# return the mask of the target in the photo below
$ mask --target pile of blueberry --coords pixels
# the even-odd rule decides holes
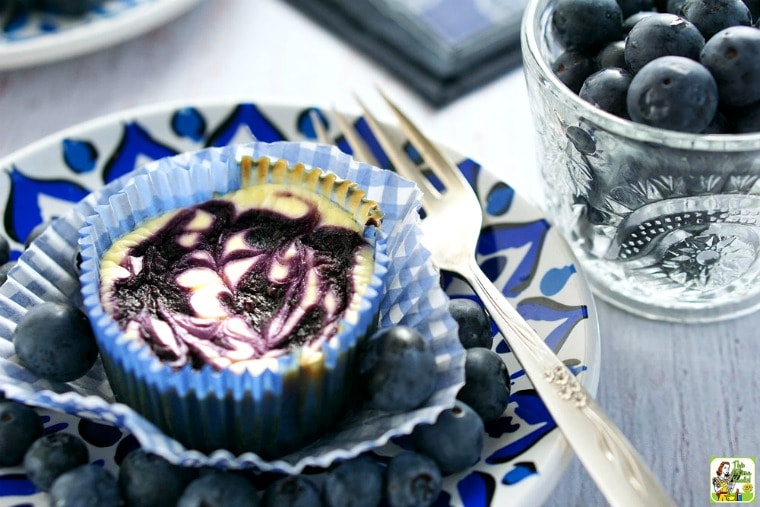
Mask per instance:
[[[405,506],[431,506],[440,495],[443,477],[470,468],[480,457],[484,442],[484,423],[499,418],[507,407],[510,390],[509,372],[500,357],[490,349],[493,341],[490,320],[480,304],[468,299],[452,299],[449,310],[459,325],[459,338],[466,350],[465,382],[454,407],[443,412],[434,424],[420,425],[402,444],[403,451],[390,458],[369,453],[337,464],[325,472],[288,476],[178,467],[139,448],[130,452],[120,464],[117,477],[89,461],[88,448],[78,436],[62,432],[45,433],[37,411],[14,401],[0,399],[0,467],[21,466],[37,489],[48,492],[53,506],[225,506]],[[367,408],[389,412],[404,412],[421,406],[435,390],[436,366],[434,350],[415,329],[403,325],[377,330],[359,351],[357,382],[363,386],[361,403]],[[87,318],[71,304],[48,302],[32,307],[19,322],[14,337],[15,351],[24,365],[46,379],[64,382],[75,380],[91,369],[98,351]],[[55,350],[49,350],[48,343],[55,343]]]
[[[681,132],[714,134],[760,132],[760,0],[557,0],[551,19],[551,31],[564,50],[552,63],[552,70],[562,82],[586,101],[607,112],[638,123]]]

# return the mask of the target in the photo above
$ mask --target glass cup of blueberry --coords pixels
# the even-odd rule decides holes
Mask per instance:
[[[598,296],[632,312],[652,318],[682,322],[702,322],[744,315],[760,307],[760,35],[760,2],[756,0],[530,0],[522,21],[522,47],[525,73],[537,137],[538,160],[545,187],[547,212],[571,243]]]

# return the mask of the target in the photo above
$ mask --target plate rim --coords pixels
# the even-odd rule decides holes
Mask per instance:
[[[0,41],[0,71],[25,68],[67,59],[98,51],[121,43],[157,28],[178,17],[205,0],[154,0],[128,9],[116,16],[98,19],[57,32],[40,35],[27,39],[12,42]]]
[[[282,110],[301,110],[313,107],[328,113],[332,108],[305,100],[277,100],[264,97],[259,100],[248,97],[207,97],[167,100],[125,109],[92,118],[51,133],[0,158],[0,167],[6,167],[13,161],[30,155],[69,137],[129,121],[167,113],[186,107],[212,108],[217,107],[230,107],[241,104],[252,104],[266,108]],[[529,207],[551,225],[549,233],[555,235],[565,256],[577,269],[574,275],[579,278],[577,290],[581,294],[587,310],[586,329],[584,344],[587,355],[583,359],[588,368],[579,374],[580,383],[596,398],[600,379],[601,353],[601,338],[596,303],[587,278],[567,241],[547,216],[544,210],[515,189],[518,205]],[[517,499],[516,505],[532,505],[546,501],[561,479],[574,456],[572,449],[557,427],[550,431],[560,437],[553,444],[552,452],[558,454],[558,460],[549,463],[549,471],[556,471],[540,477],[541,483],[530,488],[533,494],[527,498]],[[446,150],[468,158],[466,151],[447,143],[431,139]],[[481,168],[494,180],[506,183],[506,178],[485,166]],[[345,114],[357,115],[355,111],[337,110]]]

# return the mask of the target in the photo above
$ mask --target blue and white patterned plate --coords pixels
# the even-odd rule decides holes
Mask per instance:
[[[202,0],[106,0],[101,6],[82,16],[72,17],[43,12],[36,12],[20,15],[12,19],[3,19],[0,28],[0,70],[31,66],[77,56],[110,46],[137,36],[172,20],[200,2]]]
[[[340,149],[350,150],[327,112],[308,105],[299,107],[246,102],[208,101],[192,103],[173,103],[132,110],[102,118],[56,133],[0,161],[0,201],[4,209],[2,231],[11,240],[16,257],[32,227],[45,220],[66,214],[74,204],[88,194],[150,160],[202,148],[250,141],[315,140],[309,112],[315,108]],[[568,365],[592,394],[596,392],[599,376],[599,334],[591,292],[565,242],[538,209],[524,201],[509,185],[468,158],[450,151],[481,200],[484,220],[478,251],[481,267]],[[447,477],[438,506],[537,505],[546,499],[568,465],[572,452],[506,346],[497,334],[493,347],[502,355],[511,373],[512,393],[509,406],[502,419],[487,425],[486,444],[481,459],[472,469]],[[123,455],[137,444],[128,431],[62,413],[43,410],[46,430],[77,432],[89,445],[92,459],[115,471]],[[0,506],[47,505],[46,495],[36,492],[19,469],[0,469]],[[381,164],[387,161],[362,118],[354,120],[354,127],[373,149]],[[444,286],[451,297],[474,297],[468,286],[456,279],[445,277]],[[12,336],[0,336],[0,356],[12,357]],[[72,390],[72,397],[88,393],[80,388]],[[0,319],[9,320],[0,303]],[[414,150],[409,149],[409,158],[416,159]]]

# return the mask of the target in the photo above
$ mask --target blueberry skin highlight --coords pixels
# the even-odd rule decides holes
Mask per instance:
[[[622,39],[608,44],[597,54],[595,59],[598,69],[602,69],[614,67],[627,69],[627,63],[625,60],[625,43]]]
[[[427,507],[433,504],[440,494],[442,483],[441,473],[433,460],[426,456],[410,451],[406,451],[392,458],[388,465],[386,475],[386,493],[385,497],[387,504],[391,507]]]
[[[628,118],[627,105],[627,94],[632,78],[632,74],[626,70],[619,68],[605,68],[589,76],[584,83],[579,93],[579,96],[596,107],[622,118]]]
[[[259,503],[258,493],[255,487],[244,478],[231,472],[219,471],[214,471],[196,479],[188,485],[177,503],[177,507],[257,507]]]
[[[62,474],[54,481],[50,489],[50,507],[118,507],[122,505],[122,501],[116,479],[106,470],[96,465],[89,464],[80,466]]]
[[[705,66],[688,58],[676,56],[665,56],[657,59],[644,66],[632,79],[627,96],[627,105],[629,116],[633,121],[660,128],[684,132],[697,133],[704,131],[712,120],[717,110],[718,102],[718,91],[716,82]]]
[[[23,457],[23,466],[30,481],[41,490],[48,491],[55,480],[64,473],[77,467],[88,463],[89,452],[84,442],[77,436],[61,432],[47,434],[37,439],[29,448]]]
[[[196,478],[194,469],[181,467],[173,464],[160,456],[148,453],[139,447],[126,455],[120,466],[118,478],[119,487],[126,504],[135,507],[159,507],[165,505],[176,505],[183,492],[189,483]]]
[[[640,11],[625,18],[622,27],[624,35],[627,35],[630,31],[638,22],[651,15],[658,14],[656,11]]]
[[[450,300],[448,307],[450,313],[458,325],[458,336],[461,344],[467,349],[475,347],[482,347],[490,349],[493,343],[493,339],[490,319],[481,305],[473,300],[465,298],[456,298]]]
[[[699,61],[700,52],[704,46],[705,39],[695,25],[682,17],[666,13],[659,13],[646,17],[633,26],[625,40],[625,58],[630,70],[635,74],[648,63],[659,57],[671,55],[684,57]]]
[[[288,476],[276,481],[266,488],[261,500],[262,507],[319,507],[322,503],[319,490],[311,480],[303,476]]]
[[[508,405],[511,387],[507,367],[498,354],[490,349],[476,348],[467,350],[465,364],[465,384],[456,397],[473,409],[485,422],[494,421],[502,415]]]
[[[36,439],[43,435],[43,425],[36,411],[32,408],[14,401],[0,401],[0,467],[9,467],[21,464],[25,453]]]
[[[434,460],[444,476],[467,469],[478,461],[484,445],[484,424],[482,420],[474,410],[458,399],[453,408],[443,411],[434,424],[421,425],[414,429],[412,436],[414,445],[418,451]]]
[[[379,463],[366,454],[341,463],[326,474],[323,489],[324,504],[328,507],[377,507],[381,502],[383,497],[384,477],[384,469]]]
[[[13,341],[16,353],[23,364],[36,374],[51,381],[66,382],[76,380],[88,372],[97,359],[98,349],[89,321],[83,313],[71,304],[47,301],[32,307],[20,320],[14,333]]]
[[[577,51],[567,50],[559,55],[552,65],[552,71],[559,80],[577,95],[587,77],[594,73],[597,69],[596,61],[594,57],[583,54]]]
[[[717,84],[721,103],[731,106],[738,107],[747,106],[760,100],[760,29],[744,26],[735,26],[720,31],[710,39],[701,52],[700,61],[711,72]]]
[[[552,25],[558,38],[567,49],[573,49],[583,52],[595,52],[607,43],[620,38],[622,30],[623,12],[616,0],[559,0],[556,5],[552,17]]]
[[[391,412],[402,412],[416,408],[426,401],[435,390],[437,366],[432,348],[415,329],[405,326],[395,326],[381,329],[374,333],[361,348],[358,361],[358,383],[363,387],[368,408]]]
[[[707,40],[720,31],[731,26],[751,26],[752,18],[749,9],[742,0],[685,0],[680,8],[680,14],[693,23]]]

